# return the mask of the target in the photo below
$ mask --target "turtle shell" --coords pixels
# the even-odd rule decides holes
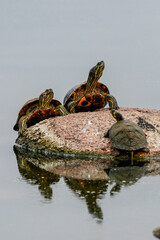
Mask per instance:
[[[95,89],[93,93],[94,95],[94,101],[90,107],[89,105],[89,109],[87,109],[86,105],[82,103],[80,107],[77,107],[78,109],[75,110],[81,111],[80,110],[81,107],[83,110],[84,111],[86,107],[86,110],[92,110],[91,108],[95,106],[97,107],[95,108],[104,107],[107,103],[107,101],[105,97],[107,95],[110,93],[109,90],[106,85],[103,84],[99,82],[98,81]],[[80,85],[77,85],[68,91],[64,98],[63,103],[64,106],[67,107],[67,104],[72,101],[79,100],[81,100],[84,96],[84,95],[86,88],[87,82],[84,83]],[[103,97],[99,99],[98,96],[100,95]],[[96,95],[97,93],[97,97],[96,99]]]
[[[109,130],[109,136],[111,144],[114,148],[121,150],[131,151],[135,151],[141,149],[145,147],[147,143],[146,138],[146,136],[142,129],[136,124],[128,120],[123,120],[116,122]]]
[[[51,117],[54,117],[58,115],[58,112],[53,108],[48,108],[46,109],[40,109],[34,112],[30,117],[27,122],[27,127],[29,127],[35,124],[40,122],[41,121],[45,119],[47,119]]]
[[[53,116],[57,115],[55,110],[53,109],[56,107],[62,104],[57,100],[53,99],[52,100],[50,104],[50,108],[45,110],[40,110],[36,111],[36,109],[39,103],[39,97],[36,98],[32,99],[26,102],[23,106],[19,112],[16,123],[13,128],[16,131],[18,131],[18,122],[21,117],[25,115],[29,112],[34,110],[35,108],[35,111],[32,117],[28,120],[27,125],[28,127],[35,124],[36,123],[40,121],[50,117]],[[37,120],[40,119],[39,121]],[[56,113],[53,113],[54,112]]]

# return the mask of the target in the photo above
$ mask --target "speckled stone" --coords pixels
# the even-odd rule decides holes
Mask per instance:
[[[29,128],[25,131],[23,135],[19,136],[16,141],[16,144],[23,146],[25,148],[45,154],[51,153],[56,154],[82,154],[103,156],[108,157],[112,155],[112,149],[108,138],[104,138],[104,134],[116,121],[110,113],[109,109],[102,109],[97,111],[91,112],[86,112],[78,113],[60,117],[52,118],[45,120]],[[151,156],[160,154],[160,110],[156,110],[140,108],[120,108],[119,111],[123,116],[124,118],[132,121],[140,125],[143,129],[146,134],[149,149],[151,153],[145,153],[146,156]]]

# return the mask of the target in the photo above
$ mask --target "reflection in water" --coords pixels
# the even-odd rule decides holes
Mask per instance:
[[[108,174],[111,180],[111,183],[114,183],[114,185],[110,192],[111,195],[113,195],[118,192],[120,192],[122,186],[128,186],[132,185],[138,181],[143,175],[144,177],[145,172],[145,168],[144,167],[132,166],[128,166],[124,167],[121,167],[113,168],[108,171]]]
[[[15,153],[17,158],[18,168],[20,173],[24,180],[31,184],[36,185],[38,185],[38,188],[40,192],[44,197],[46,199],[52,200],[52,189],[50,186],[51,184],[56,183],[59,181],[60,177],[57,175],[52,174],[44,170],[38,168],[31,163],[27,160],[26,155],[20,154],[14,147],[14,151]]]
[[[95,162],[87,161],[92,170],[96,170],[97,174],[100,172],[100,175],[93,174],[89,180],[87,179],[81,178],[81,174],[77,174],[77,170],[82,172],[86,166],[86,161],[79,159],[75,159],[75,167],[74,164],[74,160],[70,160],[71,164],[68,169],[63,167],[68,164],[65,159],[55,159],[39,156],[34,154],[28,153],[21,149],[14,147],[14,151],[16,155],[18,164],[19,171],[22,176],[28,183],[38,185],[39,190],[45,199],[52,199],[52,191],[51,184],[57,183],[60,179],[60,176],[64,178],[66,185],[75,193],[77,197],[85,199],[88,209],[89,213],[95,218],[99,221],[103,221],[103,215],[101,207],[98,205],[97,201],[103,198],[107,191],[109,184],[114,185],[110,191],[110,195],[113,196],[120,191],[123,186],[129,186],[137,182],[145,173],[145,167],[131,166],[111,168],[112,169],[105,169],[106,173],[105,174],[109,176],[104,179],[104,174],[101,174],[103,169],[107,167],[102,160],[102,162],[97,160],[97,169],[95,169]],[[45,166],[49,166],[48,171],[41,169]],[[69,178],[68,171],[72,172],[73,176]],[[97,175],[99,178],[97,179]],[[77,167],[80,166],[80,168]]]
[[[88,206],[89,213],[90,213],[95,217],[102,220],[103,218],[103,214],[101,208],[98,206],[97,201],[97,200],[102,198],[102,196],[106,193],[108,186],[108,181],[104,180],[84,180],[64,178],[66,183],[69,187],[71,189],[75,192],[78,197],[83,198],[81,197],[85,198],[87,206]]]

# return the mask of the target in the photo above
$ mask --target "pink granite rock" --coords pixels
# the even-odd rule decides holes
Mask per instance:
[[[91,112],[84,112],[80,113],[72,114],[62,117],[51,118],[43,121],[27,129],[25,133],[17,138],[16,143],[34,151],[41,152],[45,154],[49,153],[78,154],[96,155],[104,157],[112,155],[112,150],[109,139],[104,138],[104,134],[116,121],[110,113],[109,109],[102,109],[97,111]],[[144,153],[148,156],[152,156],[160,153],[160,110],[155,110],[140,108],[120,108],[119,111],[123,116],[124,118],[132,121],[140,125],[143,129],[146,134],[149,149],[151,153]]]

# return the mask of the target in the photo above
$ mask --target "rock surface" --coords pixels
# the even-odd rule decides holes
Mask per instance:
[[[39,174],[39,170],[43,170],[51,174],[61,177],[65,177],[74,179],[93,180],[106,180],[104,181],[112,180],[117,183],[121,185],[125,183],[130,184],[131,182],[134,183],[139,179],[144,176],[154,176],[160,174],[160,160],[155,160],[153,159],[145,163],[138,163],[134,166],[130,166],[130,162],[129,160],[128,165],[120,163],[117,164],[116,162],[104,159],[90,159],[66,158],[62,158],[50,156],[44,156],[40,154],[29,152],[21,148],[14,146],[14,151],[16,155],[18,165],[21,172],[24,170],[29,173],[33,172],[32,176],[35,175],[35,170],[32,166],[36,167]],[[40,176],[36,172],[36,176]]]
[[[51,118],[43,121],[29,128],[25,131],[23,135],[19,136],[16,141],[16,144],[35,152],[39,152],[46,155],[49,154],[53,154],[67,156],[83,155],[84,156],[96,156],[104,158],[112,158],[112,149],[110,145],[109,139],[103,137],[105,132],[115,123],[115,120],[110,113],[109,109],[102,109],[97,111],[91,112],[87,112],[72,114],[62,117]],[[149,149],[150,153],[143,154],[148,157],[160,154],[160,110],[155,110],[139,108],[120,108],[119,111],[125,119],[131,120],[141,126],[146,134]]]

